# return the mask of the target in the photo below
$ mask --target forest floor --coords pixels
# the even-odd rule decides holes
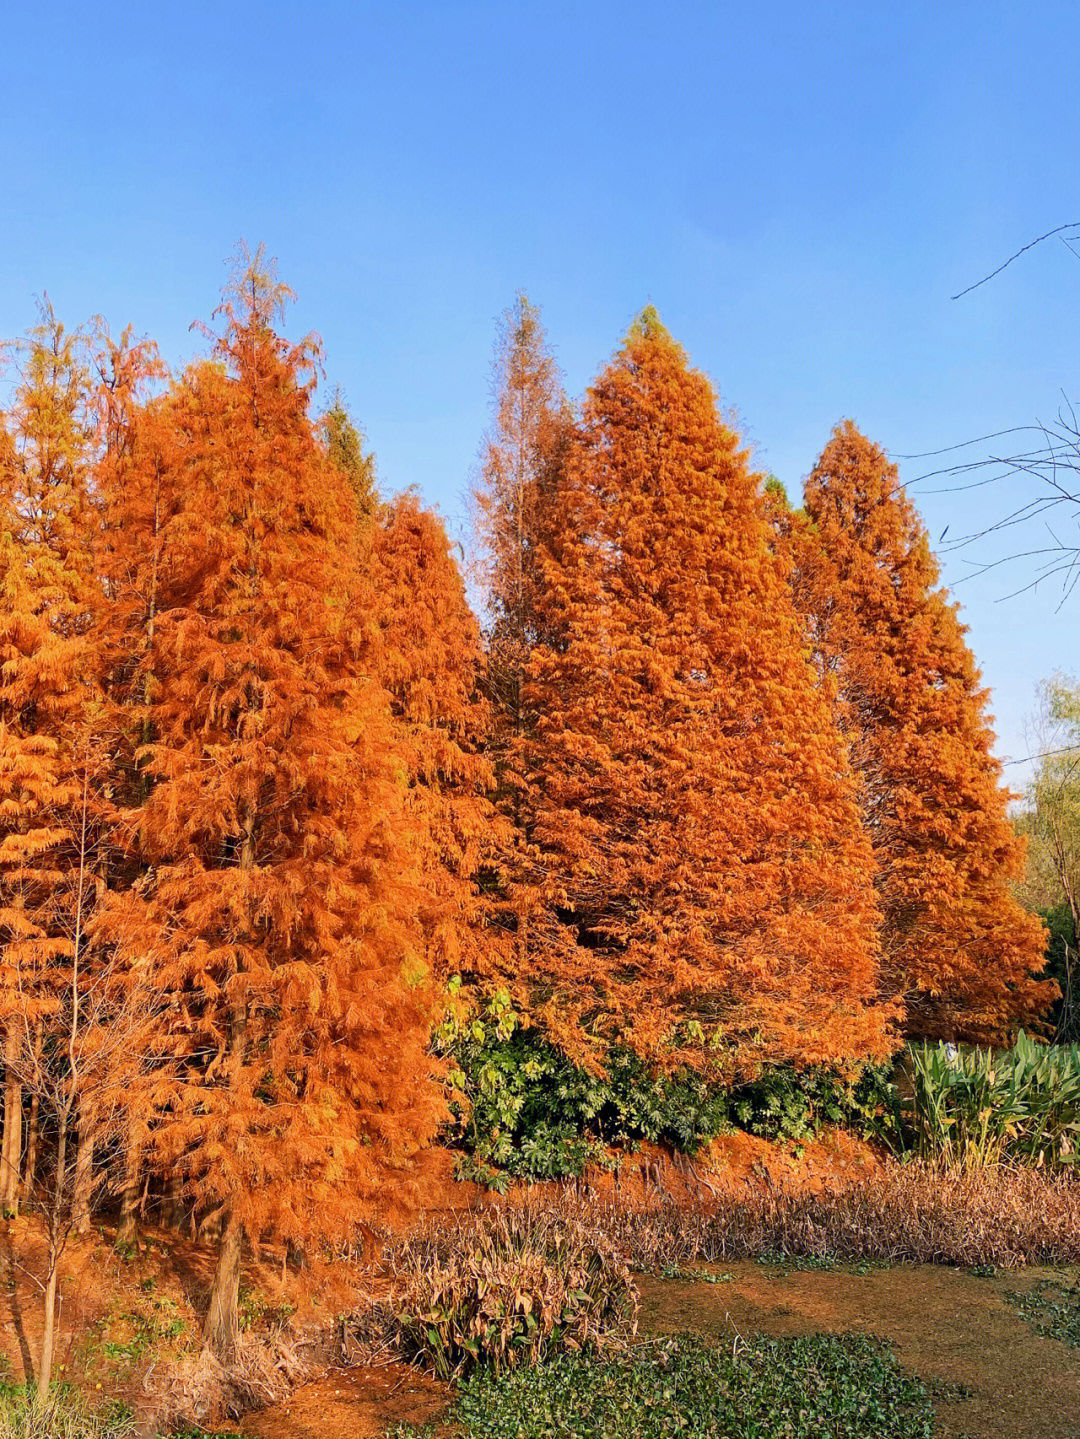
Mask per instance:
[[[727,1343],[756,1334],[779,1336],[826,1333],[867,1333],[889,1341],[903,1366],[918,1376],[932,1392],[940,1435],[970,1439],[1077,1439],[1080,1434],[1080,1349],[1036,1333],[1008,1296],[1035,1291],[1040,1282],[1072,1285],[1077,1272],[1030,1269],[984,1277],[938,1266],[798,1268],[788,1264],[745,1261],[710,1268],[714,1281],[640,1277],[642,1338],[693,1331]],[[380,1368],[335,1372],[295,1392],[286,1404],[249,1415],[239,1428],[252,1439],[375,1439],[397,1424],[434,1425],[434,1434],[448,1438],[460,1431],[442,1422],[452,1401],[449,1388],[397,1363]]]

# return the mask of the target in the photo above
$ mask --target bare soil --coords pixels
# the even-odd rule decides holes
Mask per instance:
[[[927,1383],[943,1386],[935,1402],[943,1435],[979,1439],[1080,1439],[1080,1351],[1035,1334],[1004,1299],[1005,1291],[1027,1288],[1048,1272],[1034,1269],[982,1279],[961,1271],[926,1265],[867,1270],[800,1270],[741,1261],[724,1268],[732,1280],[719,1284],[642,1277],[642,1333],[646,1336],[695,1331],[730,1340],[756,1332],[774,1335],[860,1331],[890,1340],[903,1364]],[[288,1404],[247,1416],[241,1432],[257,1439],[375,1439],[402,1419],[419,1425],[439,1418],[451,1402],[449,1388],[397,1364],[380,1368],[335,1373],[295,1392]],[[449,1437],[449,1426],[436,1431]]]

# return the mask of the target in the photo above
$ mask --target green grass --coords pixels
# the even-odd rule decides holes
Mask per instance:
[[[864,1335],[756,1339],[733,1348],[690,1335],[637,1346],[625,1359],[604,1361],[566,1354],[543,1365],[495,1375],[481,1368],[460,1385],[453,1415],[466,1439],[729,1439],[875,1439],[932,1439],[936,1428],[928,1389],[901,1369],[888,1346]],[[399,1425],[392,1433],[399,1439],[424,1433]]]
[[[1048,1279],[1041,1279],[1028,1291],[1007,1293],[1005,1297],[1038,1334],[1058,1340],[1072,1347],[1080,1347],[1080,1280],[1069,1283]]]

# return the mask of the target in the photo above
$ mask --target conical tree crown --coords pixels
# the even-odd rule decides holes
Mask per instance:
[[[839,680],[842,723],[851,738],[861,779],[862,807],[877,857],[890,984],[906,999],[911,1032],[950,1037],[998,1038],[1019,1022],[1030,1023],[1050,999],[1049,987],[1030,978],[1044,964],[1041,926],[1024,912],[1009,889],[1022,864],[1022,844],[1009,821],[984,688],[955,606],[939,583],[939,570],[924,527],[884,452],[848,421],[837,427],[806,484],[807,524],[795,528],[796,588],[822,662]]]
[[[257,263],[245,269],[225,305],[214,360],[194,364],[163,400],[152,402],[106,516],[118,601],[113,622],[129,627],[136,666],[118,675],[147,792],[128,817],[126,867],[144,872],[109,908],[107,932],[123,952],[143,957],[177,999],[170,1045],[189,1057],[182,1084],[164,1101],[153,1144],[164,1169],[182,1162],[190,1198],[199,1209],[220,1208],[229,1225],[302,1237],[343,1230],[390,1165],[400,1167],[432,1133],[441,1113],[426,1052],[433,995],[425,974],[421,913],[426,903],[402,776],[404,755],[386,691],[355,640],[355,611],[379,613],[373,576],[357,572],[355,507],[347,480],[330,461],[309,411],[314,351],[310,341],[292,345],[272,328],[281,289]],[[124,592],[130,582],[157,596],[153,609]],[[123,653],[123,635],[110,641],[111,653]]]
[[[851,1059],[883,1051],[885,1018],[876,1003],[875,905],[870,854],[858,823],[853,782],[825,697],[817,686],[760,507],[759,483],[736,436],[719,418],[715,392],[659,323],[633,327],[622,350],[592,388],[561,479],[545,561],[546,633],[558,637],[534,655],[526,701],[538,718],[530,756],[535,804],[530,830],[548,865],[548,907],[533,919],[535,994],[548,994],[545,1013],[568,1047],[616,1034],[648,1053],[692,1055],[701,1036],[738,1072],[770,1060]]]

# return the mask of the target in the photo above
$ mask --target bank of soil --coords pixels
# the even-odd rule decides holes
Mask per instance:
[[[719,1283],[641,1277],[643,1338],[694,1330],[731,1343],[750,1333],[782,1335],[856,1331],[878,1335],[893,1344],[901,1362],[932,1388],[942,1435],[975,1439],[1080,1439],[1080,1351],[1035,1334],[1005,1299],[1005,1293],[1032,1286],[1050,1271],[1033,1269],[984,1279],[958,1270],[923,1265],[876,1269],[808,1270],[746,1261],[712,1269],[732,1277]],[[450,1403],[450,1389],[398,1364],[332,1374],[295,1392],[289,1404],[248,1416],[241,1429],[253,1439],[372,1439],[404,1419],[420,1425],[441,1418]],[[437,1432],[448,1437],[452,1431],[445,1425]]]

